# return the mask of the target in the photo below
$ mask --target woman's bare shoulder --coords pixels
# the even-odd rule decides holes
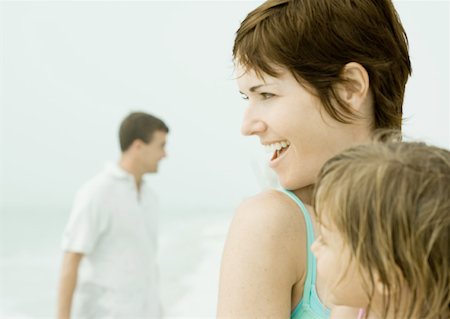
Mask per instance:
[[[242,202],[237,209],[228,233],[222,260],[218,310],[218,317],[252,317],[289,316],[292,309],[291,299],[299,300],[293,292],[293,287],[303,280],[305,265],[304,257],[306,248],[306,242],[303,219],[296,204],[284,194],[278,191],[272,190],[251,197]]]
[[[235,215],[235,219],[243,219],[258,220],[264,223],[268,223],[273,225],[275,231],[277,227],[281,227],[285,230],[285,228],[293,223],[297,226],[299,221],[302,221],[303,218],[297,204],[285,194],[276,190],[269,190],[253,196],[243,201],[237,209]]]
[[[243,236],[266,239],[265,247],[271,247],[275,250],[288,249],[285,253],[292,263],[302,272],[304,255],[304,247],[306,247],[305,224],[303,216],[297,204],[283,192],[276,190],[269,190],[251,197],[242,202],[236,211],[233,222],[235,228],[242,229]],[[267,249],[269,255],[271,251]]]
[[[254,251],[260,251],[261,255],[257,257],[279,258],[280,251],[283,251],[283,257],[292,265],[301,271],[303,267],[304,246],[306,247],[305,225],[303,217],[296,203],[282,192],[275,190],[269,190],[251,197],[243,201],[236,211],[228,235],[228,241],[233,241],[239,243],[240,247],[246,246]]]

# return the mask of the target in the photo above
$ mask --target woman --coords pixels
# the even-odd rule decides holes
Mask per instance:
[[[222,262],[218,308],[218,317],[239,318],[281,317],[304,318],[329,318],[331,304],[327,303],[327,285],[320,273],[316,274],[315,259],[309,249],[318,231],[317,224],[311,213],[311,197],[316,177],[323,163],[336,154],[352,146],[365,143],[376,128],[401,128],[403,94],[407,79],[411,72],[406,35],[391,2],[386,0],[295,0],[266,1],[248,15],[237,32],[233,51],[236,67],[239,90],[248,103],[242,126],[242,134],[258,136],[262,145],[273,150],[273,156],[269,164],[277,175],[284,191],[270,190],[244,201],[237,210],[228,235]]]

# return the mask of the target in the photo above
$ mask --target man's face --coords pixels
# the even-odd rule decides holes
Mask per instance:
[[[165,149],[167,132],[162,131],[155,131],[152,136],[151,141],[147,144],[143,143],[141,149],[140,153],[141,161],[143,169],[146,173],[154,173],[158,171],[158,163],[162,158],[166,157],[166,153]]]

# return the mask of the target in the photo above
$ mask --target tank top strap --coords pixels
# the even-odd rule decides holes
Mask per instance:
[[[310,248],[314,241],[314,231],[311,218],[308,211],[302,201],[292,192],[288,190],[284,189],[278,189],[282,192],[288,196],[299,206],[304,218],[306,226],[307,240],[307,272],[306,279],[304,285],[303,296],[302,301],[308,304],[310,303],[311,293],[312,290],[315,289],[316,275],[316,258],[312,253]]]

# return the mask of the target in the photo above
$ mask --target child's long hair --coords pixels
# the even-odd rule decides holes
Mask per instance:
[[[392,306],[395,316],[399,314],[401,304],[408,318],[449,318],[450,290],[450,244],[449,240],[450,226],[450,151],[420,143],[388,142],[359,146],[348,150],[329,160],[321,170],[316,187],[314,203],[320,221],[326,216],[327,221],[335,227],[351,250],[353,259],[361,270],[370,275],[365,288],[370,301],[366,313],[370,312],[370,307],[375,291],[375,275],[385,288],[384,318]],[[407,287],[409,299],[401,295],[401,287]]]

